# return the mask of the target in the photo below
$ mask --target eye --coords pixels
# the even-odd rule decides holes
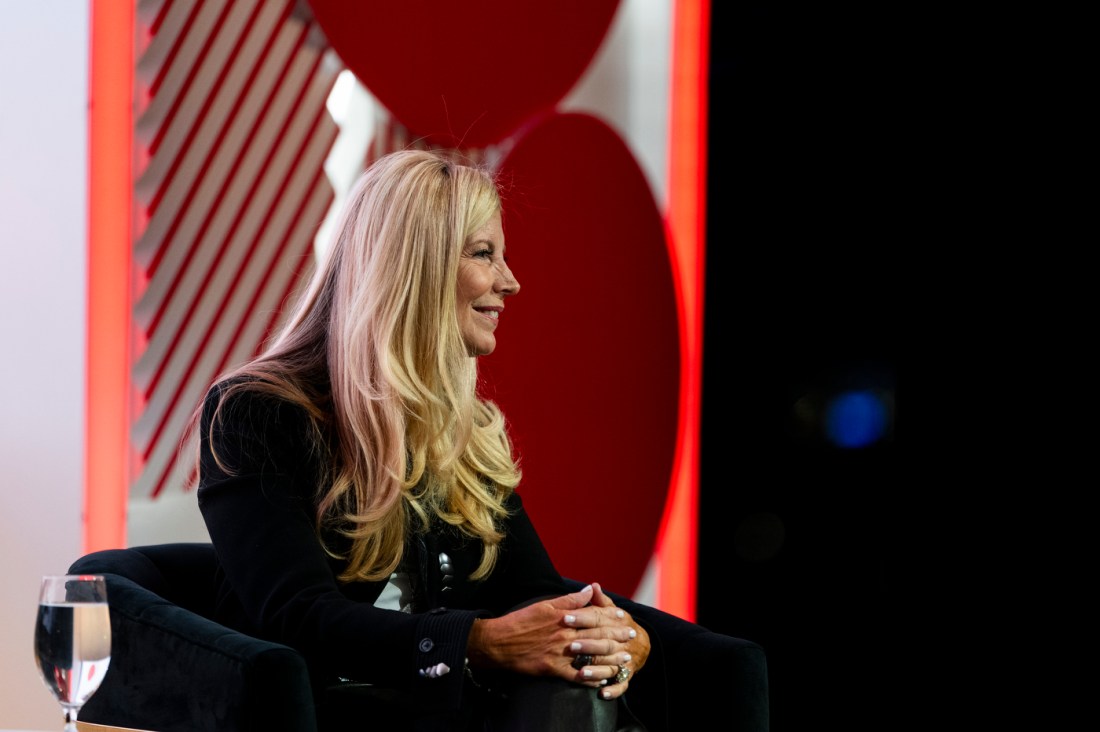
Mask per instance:
[[[477,258],[492,259],[493,253],[492,248],[485,247],[487,248],[480,248],[476,250],[472,253],[472,256]]]

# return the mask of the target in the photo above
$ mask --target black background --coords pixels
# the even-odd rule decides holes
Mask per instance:
[[[915,653],[906,625],[917,596],[913,557],[918,556],[919,489],[901,464],[907,394],[899,377],[907,255],[922,235],[920,159],[925,150],[913,26],[900,8],[712,2],[705,317],[700,486],[699,622],[709,628],[761,643],[769,658],[772,732],[817,728],[893,729],[912,716],[903,703],[909,674],[904,658]],[[866,449],[840,450],[796,416],[796,403],[821,404],[826,395],[847,387],[871,387],[893,400],[891,427],[883,439]]]

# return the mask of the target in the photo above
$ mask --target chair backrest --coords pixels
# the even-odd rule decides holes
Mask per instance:
[[[101,574],[106,576],[112,626],[112,659],[103,683],[80,712],[83,721],[164,732],[238,732],[281,729],[315,732],[317,723],[308,669],[302,656],[287,646],[260,640],[225,627],[211,620],[214,599],[215,553],[210,543],[170,543],[99,551],[80,557],[68,568],[71,573]]]
[[[212,617],[214,606],[214,578],[216,559],[212,543],[170,543],[100,551],[83,557],[72,566],[93,573],[110,573],[125,577],[174,604],[208,618]]]

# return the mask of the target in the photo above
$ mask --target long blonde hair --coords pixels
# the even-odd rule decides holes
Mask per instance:
[[[502,210],[496,179],[482,167],[457,164],[434,152],[407,150],[382,156],[363,173],[349,193],[334,240],[284,327],[260,356],[222,379],[240,377],[222,394],[222,401],[236,389],[261,389],[301,405],[312,418],[314,447],[323,457],[323,482],[316,497],[317,530],[334,529],[350,540],[342,581],[386,579],[398,566],[409,531],[426,529],[435,517],[483,543],[482,561],[470,579],[487,577],[496,561],[501,540],[499,521],[505,514],[504,500],[519,482],[520,474],[500,409],[477,394],[477,359],[469,355],[460,331],[456,308],[456,287],[459,259],[467,238]],[[317,385],[328,381],[330,394]]]

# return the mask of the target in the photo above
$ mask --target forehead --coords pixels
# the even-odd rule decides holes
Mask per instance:
[[[504,241],[504,236],[501,217],[499,213],[492,216],[485,224],[474,231],[467,240],[467,246],[485,242],[502,245]]]

